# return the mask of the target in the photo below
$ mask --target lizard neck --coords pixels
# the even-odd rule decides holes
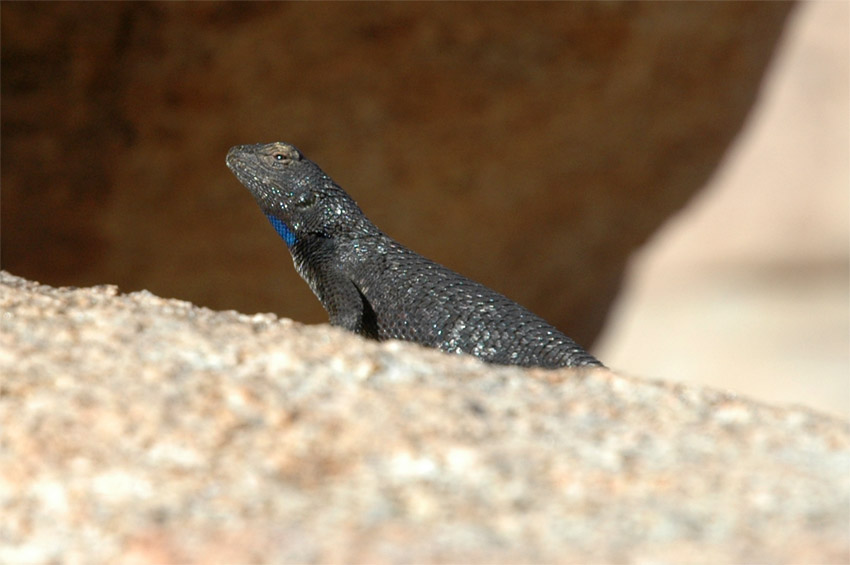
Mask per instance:
[[[295,235],[286,223],[271,214],[266,214],[267,218],[276,231],[284,241],[287,246],[291,250],[297,241],[297,239]]]

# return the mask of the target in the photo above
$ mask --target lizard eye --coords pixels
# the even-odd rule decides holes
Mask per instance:
[[[282,153],[277,153],[273,155],[273,156],[276,161],[282,161],[286,158],[285,157]]]

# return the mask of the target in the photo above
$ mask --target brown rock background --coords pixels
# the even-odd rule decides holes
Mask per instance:
[[[295,143],[352,193],[380,227],[409,246],[503,292],[540,313],[585,344],[591,344],[617,289],[628,255],[705,183],[746,117],[792,3],[317,4],[174,3],[1,3],[2,13],[2,263],[14,273],[52,284],[116,283],[124,290],[145,289],[220,309],[276,312],[302,321],[324,321],[326,316],[290,267],[287,252],[222,162],[228,146],[281,139]]]

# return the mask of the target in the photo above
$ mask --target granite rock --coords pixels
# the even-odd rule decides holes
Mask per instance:
[[[0,281],[0,562],[158,563],[247,562],[397,563],[636,562],[847,562],[850,558],[850,424],[803,408],[769,406],[718,391],[640,379],[599,369],[547,371],[488,366],[466,356],[453,356],[399,342],[373,343],[327,326],[305,326],[267,314],[217,312],[146,292],[122,294],[115,287],[51,288],[1,272]]]

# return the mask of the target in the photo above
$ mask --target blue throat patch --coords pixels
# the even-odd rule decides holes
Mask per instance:
[[[291,248],[297,241],[297,239],[295,235],[285,223],[279,219],[271,215],[267,214],[266,216],[276,231],[285,242],[287,246]]]

